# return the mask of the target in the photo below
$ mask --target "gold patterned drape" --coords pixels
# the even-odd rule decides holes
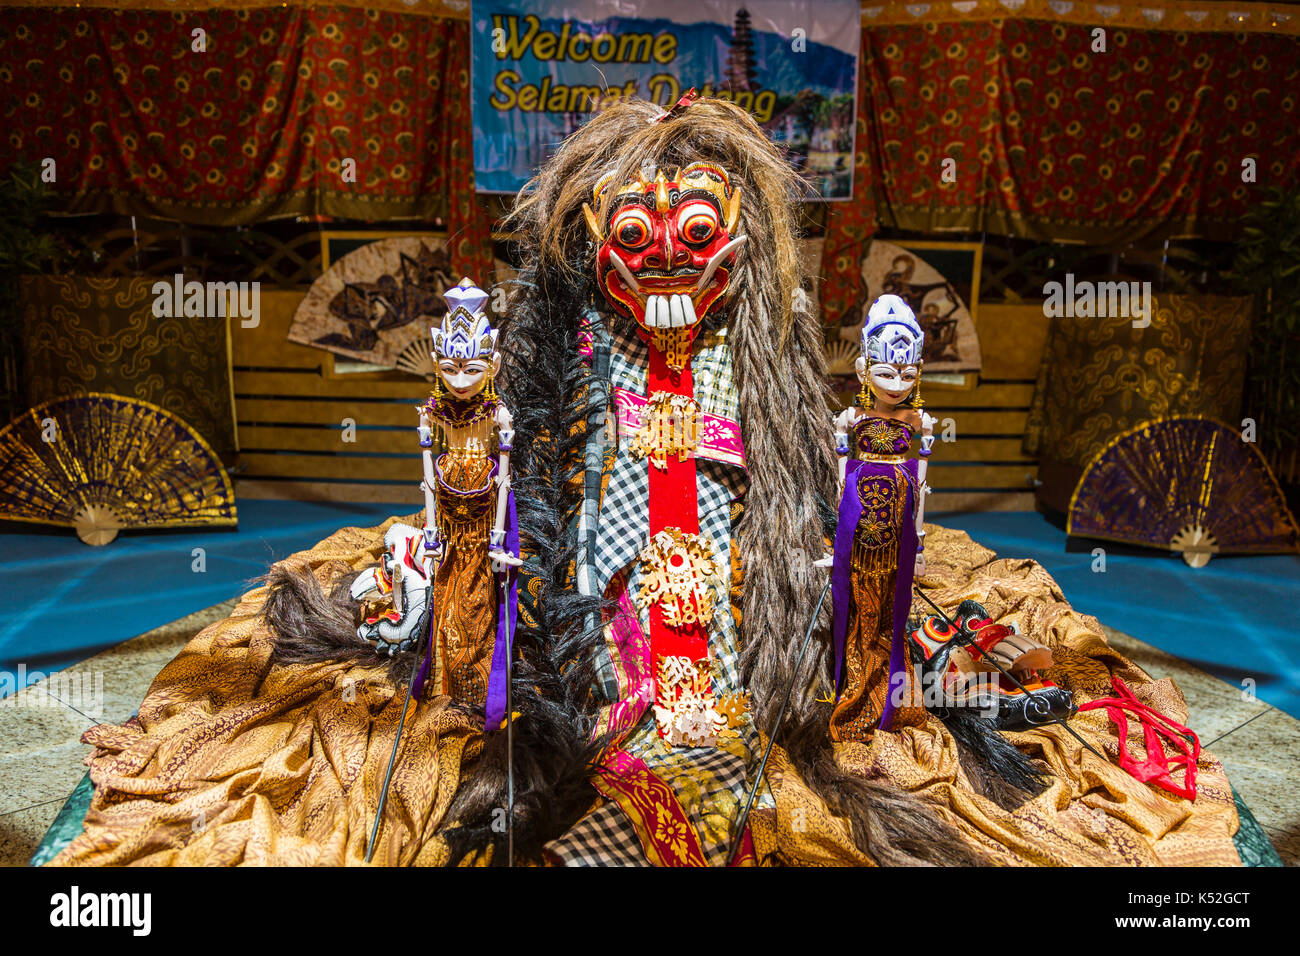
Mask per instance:
[[[31,406],[64,395],[107,392],[148,401],[178,415],[207,441],[227,465],[232,461],[236,446],[227,320],[222,317],[157,317],[153,314],[154,278],[107,278],[30,276],[22,278],[23,350]]]
[[[1130,317],[1063,317],[1053,318],[1026,427],[1024,451],[1043,461],[1044,500],[1063,511],[1058,499],[1067,502],[1075,481],[1085,465],[1114,436],[1153,418],[1201,414],[1229,422],[1238,420],[1246,358],[1250,337],[1250,297],[1155,295],[1151,323],[1144,329],[1135,328]]]
[[[1108,759],[1099,761],[1057,724],[1008,733],[1005,738],[1031,759],[1044,762],[1050,772],[1048,790],[1010,811],[975,792],[951,732],[933,715],[923,724],[875,736],[870,744],[846,741],[835,748],[840,766],[863,777],[886,781],[919,797],[998,866],[1235,866],[1241,863],[1232,839],[1239,825],[1231,787],[1219,760],[1205,749],[1199,756],[1196,801],[1183,800],[1139,781],[1118,765],[1118,729],[1100,708],[1071,717],[1069,724]],[[1123,678],[1138,698],[1179,724],[1189,721],[1186,700],[1172,679],[1154,679],[1109,645],[1097,620],[1072,608],[1046,569],[1029,559],[1001,558],[960,531],[927,524],[927,571],[919,581],[941,606],[954,607],[967,598],[981,602],[995,621],[1015,625],[1051,647],[1056,664],[1045,675],[1075,694],[1077,704],[1113,695],[1111,676]],[[844,824],[804,784],[781,745],[773,748],[768,772],[776,807],[756,809],[749,819],[758,860],[805,866],[863,865],[872,862],[857,850]],[[1128,746],[1135,755],[1144,753],[1143,729],[1135,719],[1128,725]]]

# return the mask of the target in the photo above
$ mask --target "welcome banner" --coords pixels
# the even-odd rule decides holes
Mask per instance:
[[[609,15],[611,4],[598,0],[477,0],[472,7],[472,82],[476,188],[486,192],[514,192],[524,185],[564,138],[603,106],[628,98],[649,99],[668,109],[692,86],[703,95],[729,99],[746,109],[804,172],[811,186],[825,199],[846,199],[852,196],[854,125],[860,14],[859,0],[626,0],[618,4],[619,15]]]

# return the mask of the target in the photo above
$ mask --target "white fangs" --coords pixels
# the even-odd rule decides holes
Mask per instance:
[[[677,328],[694,326],[698,321],[691,295],[685,294],[674,294],[672,295],[649,295],[646,300],[645,317],[646,328]]]
[[[610,254],[610,260],[628,288],[634,293],[639,293],[640,289],[639,284],[627,266],[615,252],[611,249]]]
[[[712,257],[701,275],[696,287],[697,292],[703,291],[713,277],[714,273],[723,260],[729,256],[736,249],[747,240],[747,236],[741,235],[734,238],[725,245]]]
[[[638,296],[644,295],[646,303],[644,324],[648,328],[674,328],[694,326],[698,321],[691,294],[656,295],[646,292],[617,253],[610,250],[610,261],[628,289]],[[700,277],[694,290],[696,294],[703,291],[712,279],[719,265],[746,241],[747,237],[742,235],[734,238],[720,249],[710,260]]]

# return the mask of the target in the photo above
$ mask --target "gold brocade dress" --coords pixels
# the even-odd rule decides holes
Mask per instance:
[[[914,562],[916,554],[915,534],[906,534],[915,518],[915,473],[906,458],[912,439],[911,427],[902,421],[866,414],[852,425],[859,458],[846,473],[845,495],[857,495],[862,511],[853,533],[850,568],[850,596],[844,654],[844,685],[829,722],[831,739],[869,741],[885,713],[890,687],[891,654],[895,641],[895,593],[901,561]],[[893,708],[889,727],[923,724],[925,719],[924,709],[903,704]],[[911,668],[905,668],[902,688],[894,695],[902,701],[910,700]]]
[[[485,704],[497,627],[497,594],[488,556],[488,536],[494,520],[497,495],[496,464],[481,452],[454,451],[442,454],[435,462],[438,534],[445,545],[445,556],[435,572],[433,591],[436,678],[432,685],[455,701],[481,707]]]

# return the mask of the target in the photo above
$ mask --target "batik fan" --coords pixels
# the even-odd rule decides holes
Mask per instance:
[[[235,527],[237,519],[231,480],[207,442],[179,417],[151,403],[112,394],[93,393],[59,398],[33,408],[0,430],[0,518],[74,528],[84,543],[103,546],[115,539],[119,530],[206,526]]]
[[[1244,440],[1240,431],[1213,419],[1198,416],[1151,420],[1114,438],[1088,464],[1072,496],[1067,532],[1072,536],[1102,539],[1176,551],[1193,567],[1203,567],[1214,553],[1295,553],[1300,535],[1274,476],[1254,443]]]

